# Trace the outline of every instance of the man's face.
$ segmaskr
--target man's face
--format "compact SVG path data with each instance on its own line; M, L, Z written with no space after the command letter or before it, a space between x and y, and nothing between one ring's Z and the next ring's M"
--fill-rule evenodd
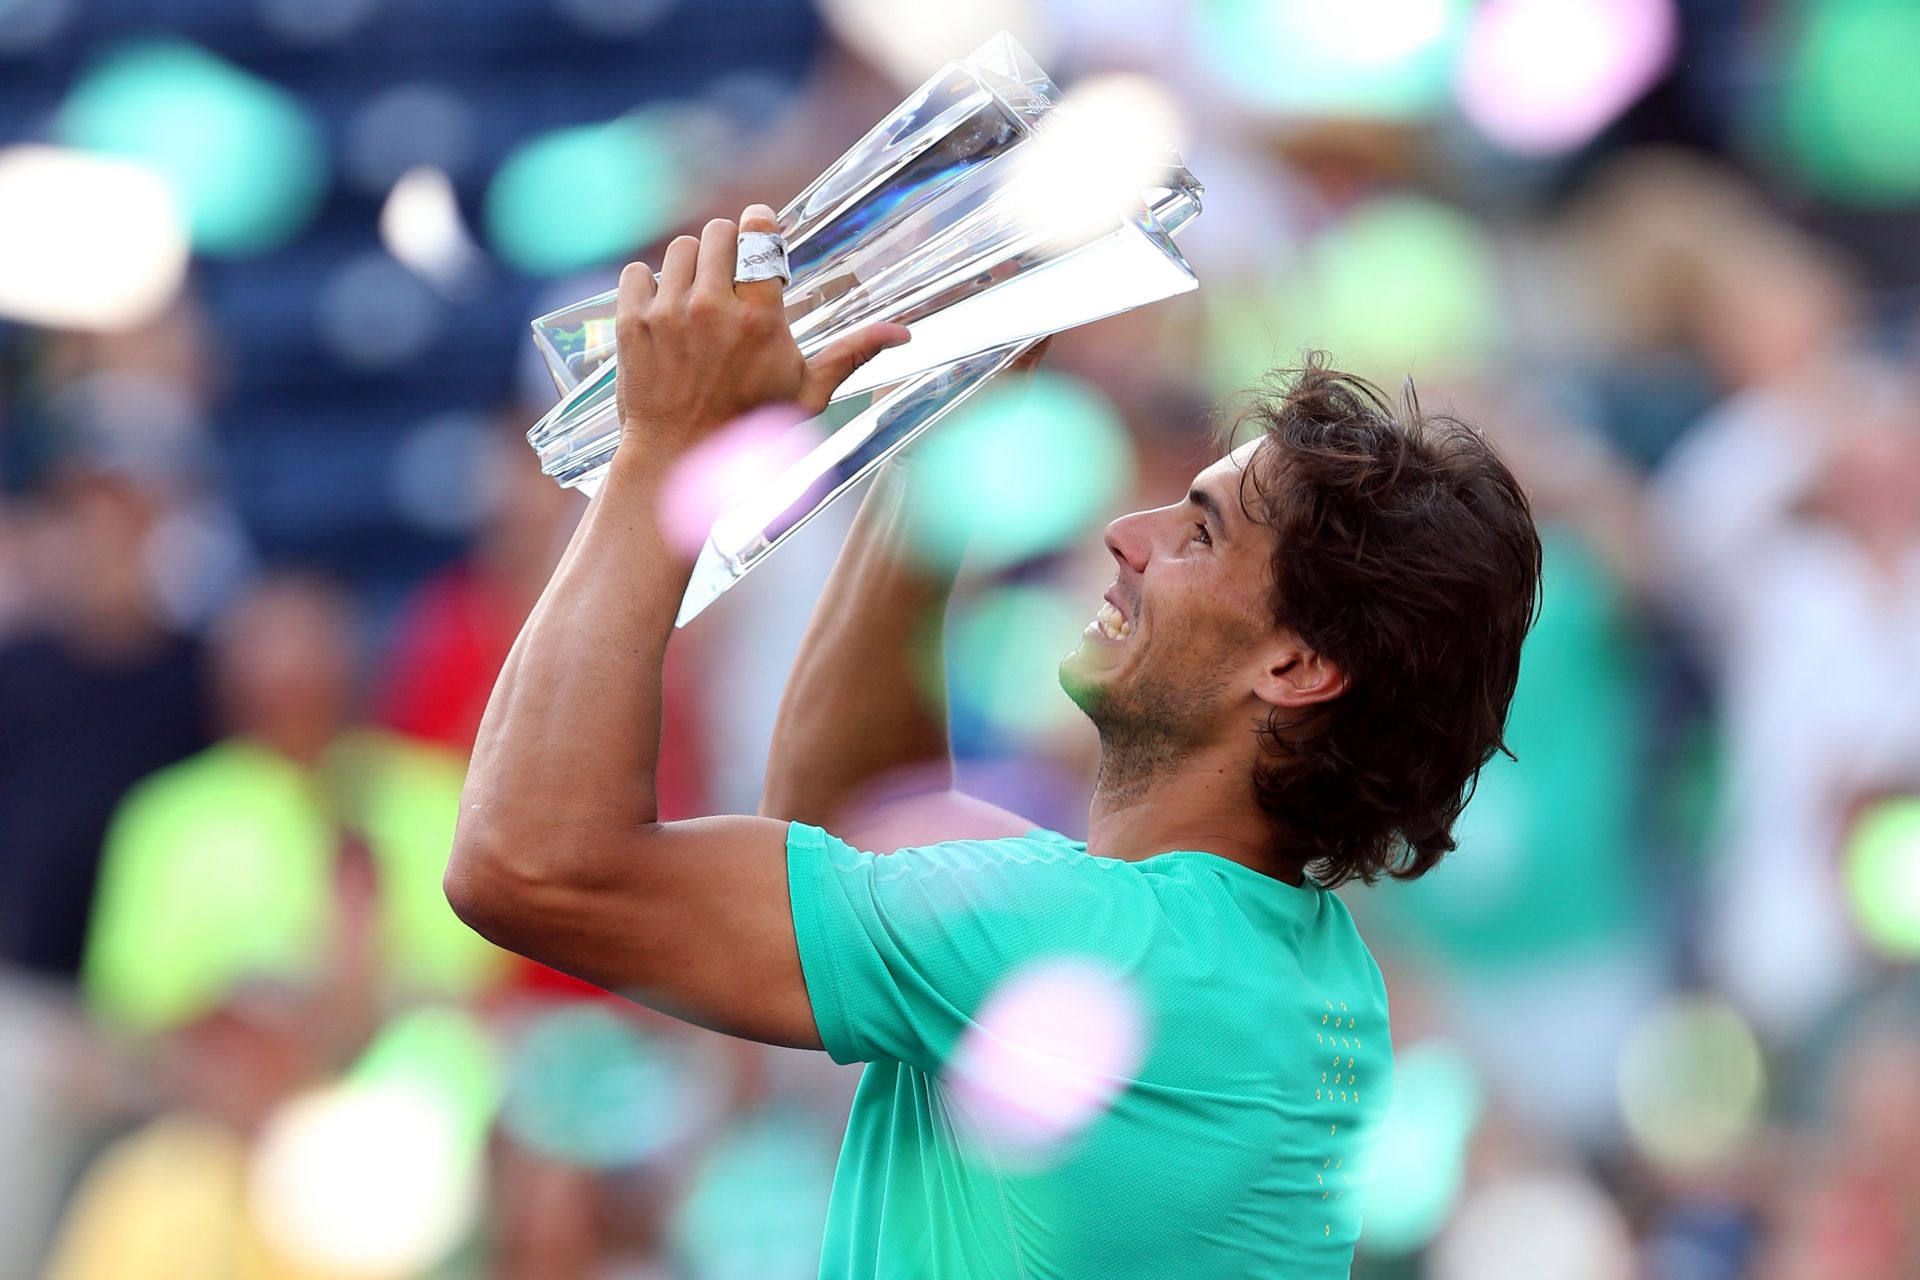
M1061 685L1104 734L1146 735L1177 749L1194 749L1246 728L1236 710L1244 704L1274 630L1267 598L1274 533L1249 519L1239 503L1242 471L1261 443L1254 440L1202 471L1176 503L1119 517L1106 529L1105 541L1116 562L1116 580L1099 612L1060 667Z

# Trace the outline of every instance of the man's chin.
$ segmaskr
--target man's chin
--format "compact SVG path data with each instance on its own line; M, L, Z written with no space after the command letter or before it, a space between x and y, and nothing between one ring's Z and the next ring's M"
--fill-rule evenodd
M1078 647L1061 660L1058 671L1060 685L1069 698L1086 714L1093 717L1112 678L1110 674L1100 669L1093 641L1084 638Z

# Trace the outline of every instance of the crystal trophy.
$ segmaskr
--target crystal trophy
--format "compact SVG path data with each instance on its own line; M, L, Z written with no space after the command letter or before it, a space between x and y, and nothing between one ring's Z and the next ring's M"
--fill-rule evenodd
M1200 211L1201 187L1168 147L1149 146L1154 159L1144 183L1129 175L1120 198L1090 212L1060 180L1074 181L1075 158L1044 150L1064 115L1058 90L1018 43L1003 32L967 58L946 65L854 145L776 216L788 245L792 279L784 293L786 315L801 352L810 356L838 337L879 320L907 325L913 340L875 356L839 388L822 421L837 423L819 444L715 522L699 556L676 622L683 627L809 518L1049 334L1192 290L1199 283L1171 237ZM610 291L538 318L534 337L563 397L528 433L544 471L565 486L596 490L618 444L614 323L617 293Z

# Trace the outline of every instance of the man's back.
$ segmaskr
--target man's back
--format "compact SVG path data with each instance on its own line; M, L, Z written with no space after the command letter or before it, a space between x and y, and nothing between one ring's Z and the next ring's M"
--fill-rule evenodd
M823 1042L838 1061L867 1061L833 1193L823 1276L1345 1276L1360 1225L1360 1159L1389 1095L1391 1055L1382 978L1337 897L1313 884L1297 888L1210 853L1166 853L1136 863L1087 856L1085 846L1044 830L1016 839L952 842L875 858L815 828L795 823L789 838L789 887L803 968Z

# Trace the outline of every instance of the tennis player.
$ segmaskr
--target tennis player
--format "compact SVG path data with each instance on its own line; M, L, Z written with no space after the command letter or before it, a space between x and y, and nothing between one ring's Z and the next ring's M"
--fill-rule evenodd
M768 207L671 243L658 282L643 263L626 268L618 296L621 450L499 677L476 746L445 891L464 920L497 943L706 1028L867 1064L853 1106L825 1229L824 1277L1180 1277L1345 1277L1360 1227L1367 1145L1391 1095L1391 1039L1384 982L1334 886L1424 874L1455 846L1450 832L1482 764L1498 749L1525 636L1536 610L1541 550L1524 495L1494 451L1466 425L1391 406L1365 383L1310 363L1255 402L1256 436L1206 468L1166 506L1122 516L1105 530L1115 581L1060 671L1063 687L1098 729L1102 755L1084 844L947 789L844 817L863 784L908 765L950 769L945 724L923 704L912 650L947 588L894 553L914 507L912 475L895 467L872 488L812 622L779 718L762 815L657 821L662 659L691 566L659 528L663 486L675 460L744 412L773 401L817 409L860 363L909 335L879 324L805 361L782 320L782 278L764 270ZM1125 995L1139 1053L1119 1079L1075 1080L1088 1063L979 1021L983 1008L1036 967L1097 975ZM1041 1150L1009 1132L955 1076L955 1051L984 1037L1017 1078L1100 1095L1105 1111ZM1067 1026L1100 1008L1060 1010Z

